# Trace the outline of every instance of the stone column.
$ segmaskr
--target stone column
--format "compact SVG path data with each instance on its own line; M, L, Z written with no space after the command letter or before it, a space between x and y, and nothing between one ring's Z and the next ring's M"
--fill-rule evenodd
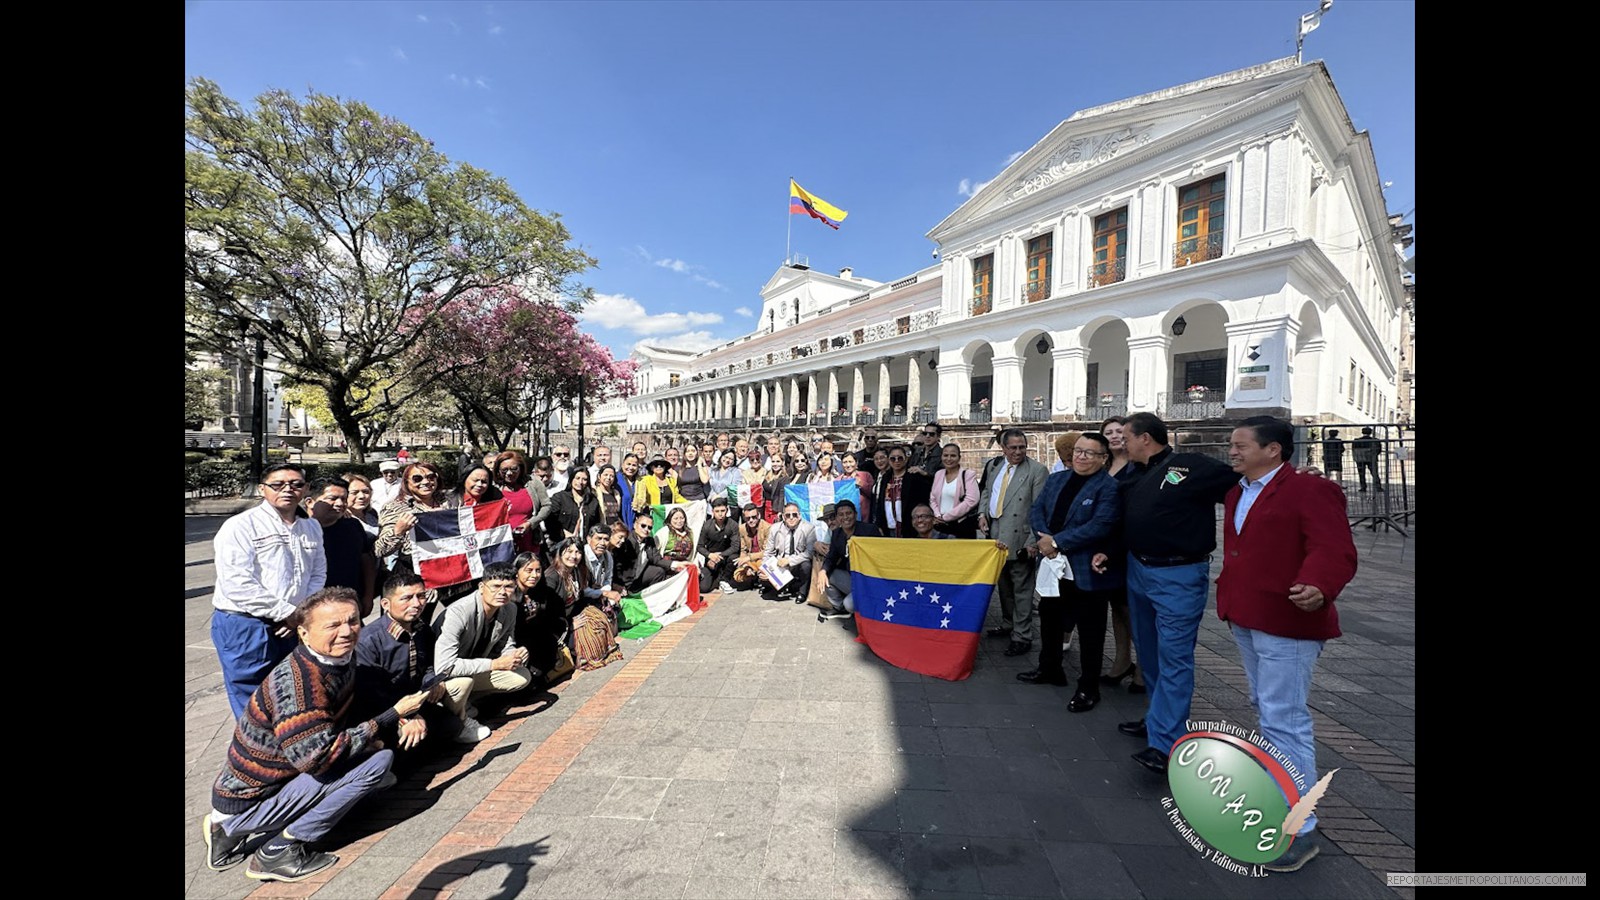
M878 370L878 384L876 409L878 413L878 421L882 424L886 415L892 414L893 406L891 401L892 391L891 375L889 366L891 357L883 357L879 359Z
M853 372L850 410L853 417L865 403L865 384L864 367L862 363L856 363L853 368ZM880 404L874 404L876 408Z
M941 347L939 366L937 370L938 385L937 416L941 423L956 424L963 411L962 407L970 402L971 364L961 361L959 348L947 352Z
M907 422L911 422L911 417L917 412L922 402L921 391L922 366L923 362L920 353L913 353L908 358L908 377L906 406ZM936 414L943 416L936 409Z
M1290 349L1294 346L1299 324L1287 315L1263 320L1227 324L1229 370L1227 374L1225 405L1228 417L1237 419L1255 415L1267 415L1288 419L1292 408L1292 384L1287 371Z
M812 416L818 407L826 408L826 404L820 397L817 375L815 371L808 375L807 409L803 410L807 417Z
M1020 420L1020 405L1023 399L1022 380L1022 359L1016 355L1003 357L997 354L993 359L993 382L991 408L994 422L1007 422Z
M1128 341L1129 353L1129 387L1128 412L1147 412L1156 413L1160 393L1170 391L1171 347L1172 339L1164 333L1152 336L1130 337Z
M789 416L801 415L803 411L800 406L800 402L799 381L798 377L791 377L789 381L789 390L788 394L789 406Z
M837 409L838 397L838 367L830 367L828 371L827 386L827 398L823 406L829 412L831 421L831 414Z
M1057 421L1073 420L1081 416L1086 419L1094 418L1095 412L1084 406L1087 386L1087 363L1088 349L1081 347L1061 347L1059 343L1052 352L1054 382L1052 386L1053 397L1052 420Z

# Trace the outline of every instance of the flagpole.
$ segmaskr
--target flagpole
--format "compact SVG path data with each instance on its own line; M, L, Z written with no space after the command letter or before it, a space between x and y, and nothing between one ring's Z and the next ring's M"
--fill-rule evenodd
M792 213L789 208L790 204L786 201L786 251L784 265L788 265L790 259L790 255L792 235ZM792 177L790 182L793 183ZM792 198L792 190L790 195Z

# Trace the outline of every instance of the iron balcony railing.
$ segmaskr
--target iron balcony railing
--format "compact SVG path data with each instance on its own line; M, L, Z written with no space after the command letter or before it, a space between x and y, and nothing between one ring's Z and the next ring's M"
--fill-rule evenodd
M906 420L906 414L903 409L898 409L881 415L881 424L888 425L898 425L905 424Z
M992 412L989 402L980 402L966 405L962 407L961 417L965 422L980 424L986 424L992 422Z
M1047 422L1051 420L1051 415L1046 401L1031 401L1021 404L1020 411L1015 403L1013 406L1013 419L1022 422Z
M1101 420L1113 416L1126 416L1128 411L1127 395L1115 393L1102 393L1097 395L1091 395L1081 399L1079 411L1085 420Z
M851 424L851 414L846 411L842 411L832 414L830 422L832 426L847 426Z
M873 425L877 423L877 414L871 411L861 411L856 414L855 420L855 424L860 425Z
M932 404L924 403L912 411L910 420L911 424L924 424L936 421L936 410Z
M1093 288L1123 281L1126 277L1126 258L1121 258L1110 261L1096 263L1089 265L1087 273L1087 284L1089 288Z
M1224 243L1223 234L1219 232L1179 240L1173 244L1173 267L1180 267L1199 262L1217 259L1223 255Z
M1168 419L1207 419L1222 418L1225 414L1225 391L1218 389L1200 389L1158 394L1157 401L1158 415Z

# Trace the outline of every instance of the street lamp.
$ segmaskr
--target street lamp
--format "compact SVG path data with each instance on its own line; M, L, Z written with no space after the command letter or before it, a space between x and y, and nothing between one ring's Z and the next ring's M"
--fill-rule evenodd
M1178 336L1183 335L1186 329L1187 323L1184 317L1180 315L1172 324L1171 328L1173 335Z

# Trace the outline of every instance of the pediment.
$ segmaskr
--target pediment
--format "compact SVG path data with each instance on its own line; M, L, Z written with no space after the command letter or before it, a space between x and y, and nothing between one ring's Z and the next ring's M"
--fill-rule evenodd
M779 267L772 277L760 288L760 293L764 298L786 285L803 280L811 271L806 269L797 269L787 265Z
M949 231L1000 213L1018 202L1134 154L1146 146L1180 140L1183 132L1203 133L1209 120L1247 108L1283 88L1286 83L1302 79L1306 73L1280 61L1250 70L1243 70L1078 112L1060 124L927 234L936 241Z

